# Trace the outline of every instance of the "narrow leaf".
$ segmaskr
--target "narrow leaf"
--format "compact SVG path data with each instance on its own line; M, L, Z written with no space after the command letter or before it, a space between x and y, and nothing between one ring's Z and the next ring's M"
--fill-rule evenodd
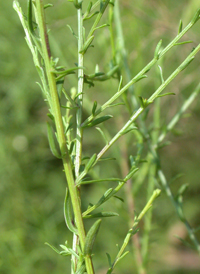
M84 274L86 270L86 268L84 264L82 264L82 266L74 273L77 274Z
M109 267L112 267L111 257L109 253L106 253L108 260Z
M49 246L51 248L58 254L60 254L60 251L55 247L46 242L44 243Z
M135 173L139 170L139 168L135 168L131 171L130 171L124 179L124 181L127 181L132 178Z
M96 153L94 154L93 155L87 163L85 167L85 171L88 172L91 168L95 162L97 158L97 154Z
M97 11L93 13L82 19L85 20L83 21L90 19L94 16L98 14L100 12L98 11Z
M108 217L119 216L119 214L114 212L100 212L98 213L87 215L83 217L84 219L95 218L104 217Z
M149 77L146 75L141 75L143 76L139 76L135 81L135 83L143 79Z
M106 178L104 179L89 180L87 181L84 180L80 182L82 183L78 183L82 185L84 184L88 184L102 182L106 182L110 181L119 182L119 181L123 182L125 180L118 178Z
M83 48L78 52L84 54L90 46L94 38L94 35L93 35L89 38L88 39L88 40L84 43Z
M180 20L178 31L178 35L181 31L182 33L182 29L183 23L182 25L182 20Z
M155 50L154 54L154 58L157 59L159 59L160 50L162 43L162 38L158 43Z
M129 254L129 251L127 251L118 258L116 263L117 263L122 259L128 254Z
M200 7L195 14L191 21L192 24L194 24L198 21L200 17L199 18L200 14Z
M95 119L84 126L83 125L83 129L85 127L92 127L104 122L113 117L112 115L107 115L100 117L96 119Z
M161 81L162 85L164 83L164 79L163 74L162 67L158 65L159 70L160 74Z
M32 19L32 0L28 0L28 13L27 17L28 25L30 31L32 35L35 35L34 32L33 24Z
M77 39L78 39L78 37L75 33L70 25L67 25L67 26L70 30L73 36Z
M97 101L94 101L93 107L92 110L92 114L94 117L95 113L97 106Z
M51 7L53 7L53 4L47 3L49 4L44 5L44 9Z
M77 228L75 228L74 224L72 222L72 213L71 202L69 192L66 188L66 192L64 204L64 214L65 222L69 230L73 233L78 234L78 232Z
M108 140L105 135L103 131L98 127L95 128L100 132L100 133L105 141L106 144L108 144Z
M124 199L118 196L114 195L113 197L121 201L122 202L124 202Z
M97 203L98 206L104 203L109 197L113 191L113 188L111 188L107 190L99 200Z
M170 95L177 95L175 93L169 92L171 93L166 93L158 95L157 98L160 97L162 97Z
M51 123L47 122L47 126L48 140L49 141L50 149L53 155L58 158L60 159L61 158L61 154L60 154L56 144L55 141L54 133L53 129L50 124Z
M189 40L188 41L178 42L180 43L175 43L174 46L186 44L191 43L193 43L193 41Z
M105 27L109 26L109 24L104 24L100 26L95 28L94 31Z
M84 253L85 257L87 255L91 255L94 243L98 233L100 227L101 221L101 219L100 219L96 221L92 226L88 232L86 237L84 249Z

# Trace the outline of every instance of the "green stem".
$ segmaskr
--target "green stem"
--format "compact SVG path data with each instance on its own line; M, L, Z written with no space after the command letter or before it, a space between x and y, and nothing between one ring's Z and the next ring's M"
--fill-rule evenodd
M99 12L93 25L91 28L86 40L88 40L94 33L98 24L100 21L103 15L103 14L105 11L110 1L111 0L106 0L104 4L102 3L104 2L100 2L100 6L101 4L104 6L100 7L100 12Z
M79 53L83 45L83 26L82 7L81 2L78 3L80 3L80 7L77 11L78 25L78 67L80 67L80 69L78 69L78 83L77 94L79 94L77 98L77 102L78 108L76 114L76 144L75 165L75 173L76 179L79 175L79 171L81 163L82 151L82 145L83 131L81 127L82 117L82 111L83 91L84 80L83 65L83 54ZM79 239L78 235L74 234L73 235L73 248L76 252ZM74 267L76 272L77 263L77 259L76 257L72 255L72 260L74 263ZM79 192L79 200L80 198L80 190Z
M158 96L166 87L184 68L188 61L197 54L200 49L200 43L189 55L182 63L166 80L153 94L147 101L148 103L152 103ZM123 134L123 132L125 132L144 110L146 108L144 107L140 107L130 118L129 120L123 127L109 142L99 153L97 156L97 158L96 163L108 150Z
M62 118L60 106L56 85L56 82L51 63L50 57L50 52L47 33L45 22L44 9L42 0L35 0L36 4L36 14L38 25L40 32L40 36L44 61L50 91L52 107L53 109L54 117L57 133L58 140L61 152L63 163L65 173L68 185L72 203L73 211L74 211L75 219L78 230L82 251L84 249L85 241L85 232L79 200L79 197L77 189L75 186L73 174L72 169L72 165L68 150L66 143L66 140ZM93 269L91 258L86 258L85 261L86 267L88 274L93 274L94 272L90 269Z
M113 270L120 258L123 254L125 249L129 242L131 237L136 231L138 225L141 220L147 212L152 206L152 204L156 198L160 195L161 190L157 189L153 191L153 193L145 206L139 215L134 222L134 223L131 229L130 228L119 251L115 259L111 269L109 269L107 273L111 274Z
M95 113L95 115L90 115L82 124L82 126L84 126L89 122L90 122L98 115L107 108L117 99L127 90L135 83L137 82L139 78L145 74L145 73L151 69L153 65L155 65L159 59L177 43L180 39L193 25L191 22L185 27L185 29L176 36L172 41L172 42L167 45L158 56L157 58L153 58L139 73L120 90L97 110Z
M190 238L199 254L200 256L200 244L194 233L194 232L184 215L181 207L177 202L174 197L172 193L169 185L162 171L163 170L158 170L158 176L163 187L164 188L167 195L170 199L176 210L177 214L182 222L184 223L186 227Z

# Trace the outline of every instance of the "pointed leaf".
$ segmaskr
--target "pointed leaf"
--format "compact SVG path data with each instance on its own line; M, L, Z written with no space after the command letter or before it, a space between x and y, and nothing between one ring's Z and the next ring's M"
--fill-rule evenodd
M124 199L118 196L114 195L113 197L121 201L122 202L124 202Z
M44 9L48 8L49 7L53 7L53 4L47 3L49 4L44 5Z
M159 59L160 50L162 43L162 38L158 43L155 50L154 54L154 58L157 59Z
M112 267L111 257L109 253L106 253L108 260L109 267Z
M134 168L134 169L130 171L124 179L124 181L127 181L132 178L135 173L140 169L138 168Z
M69 192L66 188L66 192L64 204L64 214L65 222L68 228L71 232L77 234L78 236L78 231L77 229L72 222L72 213L71 202Z
M175 95L177 94L170 92L172 93L166 93L158 95L157 98L160 97L162 97L170 95Z
M177 43L174 44L174 46L186 44L191 43L193 43L193 41L189 40L190 41L185 41Z
M178 32L178 34L182 32L182 27L183 23L182 25L182 20L180 20Z
M95 113L97 106L97 101L94 101L93 107L92 110L92 114L94 117Z
M103 116L93 120L87 124L83 126L83 128L86 127L92 127L104 122L113 117L112 115L106 115L104 116Z
M49 246L51 248L58 254L60 254L60 251L58 249L46 242L44 243Z
M93 155L87 163L85 167L85 171L88 172L91 168L95 162L97 158L97 154L96 153L94 154Z
M47 122L47 130L49 143L52 154L56 157L60 159L61 159L61 154L60 154L56 144L55 141L55 139L53 129L50 124L51 123Z
M80 53L85 54L85 53L90 46L94 38L94 35L93 35L89 38L88 39L84 44L83 47L79 52Z
M199 18L200 14L200 9L198 9L191 21L192 24L194 24L198 21L200 17Z
M83 218L86 219L93 218L106 217L110 217L119 216L119 214L114 212L100 212L98 213L92 214L84 216Z
M100 226L101 222L101 219L100 219L96 221L92 226L88 232L86 237L84 249L84 253L85 257L87 255L91 255L95 239L96 239Z
M105 182L112 181L117 182L121 181L119 182L124 182L124 180L119 178L103 178L105 179L101 178L103 179L89 180L83 180L79 183L80 185L87 184L96 183L101 182Z
M105 141L106 144L108 144L108 140L105 135L103 131L98 127L95 128L98 130Z

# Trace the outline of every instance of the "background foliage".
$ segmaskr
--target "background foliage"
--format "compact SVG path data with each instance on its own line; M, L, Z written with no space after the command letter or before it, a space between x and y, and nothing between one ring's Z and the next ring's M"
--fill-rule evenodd
M56 246L68 239L68 232L65 225L62 211L66 185L61 162L53 157L49 149L46 132L47 108L37 84L38 78L33 65L31 55L24 40L24 34L17 15L12 8L12 1L3 1L1 5L0 30L1 39L0 48L0 166L0 199L1 209L0 213L1 227L0 240L1 244L0 255L0 269L2 274L29 273L69 273L70 266L68 258L58 256L48 247L44 245L46 241ZM159 40L163 38L163 44L167 44L177 33L179 21L182 18L184 26L188 23L198 7L198 1L172 1L167 0L135 1L127 0L121 2L121 14L129 65L133 76L152 58L155 47ZM189 183L189 189L184 196L184 211L193 227L199 225L200 214L199 203L200 186L199 182L200 172L199 166L200 162L199 154L200 150L199 139L200 130L199 123L200 116L199 97L185 116L181 120L175 130L168 138L173 143L161 150L162 165L168 180L179 173L185 174L172 184L172 188L175 193L182 183ZM200 266L199 259L193 251L183 245L173 235L178 235L187 240L187 234L184 227L178 219L173 208L164 193L156 202L153 227L151 234L150 257L149 273L199 273ZM50 41L54 56L58 56L66 67L73 67L77 59L75 47L76 42L66 25L70 24L76 31L76 15L71 3L63 0L51 0L55 7L47 10L47 19L50 30ZM96 254L94 262L100 274L105 272L101 265L106 265L106 252L112 253L116 251L116 244L121 242L127 230L126 204L116 200L114 205L109 203L110 209L116 207L121 217L112 218L103 222L96 244ZM176 96L162 99L162 118L163 124L170 119L186 97L193 91L199 80L199 64L197 55L196 60L169 85L166 92L175 92ZM103 70L107 68L111 54L108 30L100 30L96 38L95 47L88 52L85 65L90 71L95 69L95 63ZM178 50L172 49L163 60L164 74L165 78L177 66L199 41L199 23L186 35L186 39L192 39L195 43L185 45ZM105 83L98 83L91 89L85 85L85 109L91 111L92 105L91 101L104 102L117 88L118 83L113 80ZM87 136L84 140L85 155L91 155L102 147L102 138L98 132L94 134L87 130ZM155 70L148 74L148 80L139 82L134 91L148 97L158 84ZM83 186L83 194L86 198L84 206L89 202L97 200L98 194L106 189L103 184L96 186ZM112 166L102 165L99 171L106 176L120 176L119 167L114 161ZM112 134L120 127L121 119L127 115L120 107L114 114L119 114L119 118L107 123L108 127ZM125 265L127 274L134 268L130 253L116 269L115 274L120 273ZM136 211L143 207L146 191L144 182L136 200ZM69 88L76 85L76 77L72 76L67 77ZM129 153L135 155L134 141L129 139L130 147ZM118 157L120 152L116 147L109 154ZM120 192L121 196L125 198L124 192ZM20 3L26 8L27 3Z

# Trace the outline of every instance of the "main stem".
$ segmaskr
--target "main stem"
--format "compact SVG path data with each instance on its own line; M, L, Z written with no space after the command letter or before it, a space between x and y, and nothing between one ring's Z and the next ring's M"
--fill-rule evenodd
M61 152L63 163L65 173L68 185L72 203L73 211L74 211L75 219L78 230L82 251L84 249L85 241L85 236L86 238L85 232L79 200L79 197L77 189L75 186L73 174L72 169L72 165L68 150L66 143L66 139L65 134L62 118L59 100L56 86L56 82L54 74L52 73L53 69L51 62L51 56L46 28L43 4L42 0L36 0L36 13L37 21L40 33L41 43L44 61L49 88L51 97L51 102L57 133L58 140ZM88 257L85 260L87 272L89 274L94 274L91 259L92 258Z

